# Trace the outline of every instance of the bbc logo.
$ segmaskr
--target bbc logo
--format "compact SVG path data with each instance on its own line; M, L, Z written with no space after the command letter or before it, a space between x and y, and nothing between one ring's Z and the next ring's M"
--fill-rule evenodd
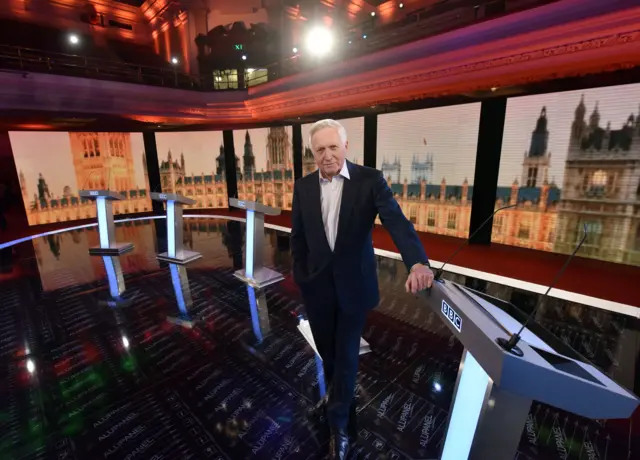
M443 314L455 328L459 332L461 332L462 320L460 316L456 313L452 307L450 307L443 299L442 304L442 312Z

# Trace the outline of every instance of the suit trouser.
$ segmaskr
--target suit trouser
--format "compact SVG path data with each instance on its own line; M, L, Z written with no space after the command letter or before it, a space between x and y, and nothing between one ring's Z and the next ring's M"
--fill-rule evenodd
M307 314L317 349L322 359L326 384L330 389L327 410L329 425L339 428L346 428L349 420L349 414L354 395L357 377L359 359L360 341L365 326L367 315L367 311L349 311L339 305L338 299L333 283L328 283L327 289L323 291L323 298L307 303Z

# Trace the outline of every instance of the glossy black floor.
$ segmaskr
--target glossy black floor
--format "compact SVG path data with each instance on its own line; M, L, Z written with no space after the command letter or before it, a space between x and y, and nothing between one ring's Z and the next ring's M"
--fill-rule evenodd
M290 275L289 235L268 231L268 263L287 276L283 282L256 293L233 277L234 268L242 266L243 227L239 223L207 219L187 220L186 241L205 256L181 270L155 260L165 221L135 221L118 227L118 240L135 242L135 250L115 260L88 256L88 247L98 243L95 229L77 230L44 237L3 250L0 278L0 459L188 459L317 459L326 449L327 433L304 418L304 408L316 401L323 390L320 362L296 329L305 308ZM382 305L371 314L364 334L374 351L362 357L359 378L359 413L360 435L353 459L415 459L438 458L462 349L437 316L424 309L419 300L402 292L404 270L398 261L379 259ZM640 433L629 421L590 421L534 402L516 459L640 459ZM637 319L561 301L549 301L536 318L625 386L639 393L638 363L639 331ZM537 296L503 286L457 277L459 281L509 300L528 310ZM109 287L107 271L115 267L115 286ZM124 272L118 283L118 262Z

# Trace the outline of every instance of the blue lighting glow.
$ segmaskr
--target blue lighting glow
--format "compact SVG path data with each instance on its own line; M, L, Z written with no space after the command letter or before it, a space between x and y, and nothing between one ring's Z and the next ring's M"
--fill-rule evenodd
M247 285L247 290L250 306L250 310L253 329L255 335L258 343L262 343L263 339L262 331L260 325L258 313L258 309L254 287Z
M324 375L323 364L322 360L316 352L315 357L316 365L316 369L320 398L324 397L326 393L326 385Z
M167 201L167 231L168 249L167 253L169 257L176 257L175 224L175 201Z
M456 393L454 403L446 436L441 460L457 460L468 459L480 416L491 379L475 359L471 353L465 350L461 367L461 374Z
M110 244L108 230L107 218L106 201L105 197L96 197L97 210L98 224L98 229L100 241L100 248L109 248Z
M246 227L246 259L245 276L248 278L253 278L254 274L254 247L255 225L255 215L253 210L247 210Z
M172 282L177 302L180 312L184 315L188 314L180 277L179 273L179 269L178 265L174 264L169 264L170 269Z
M110 294L112 298L119 298L120 294L118 280L114 264L113 258L110 256L103 256L103 260L107 276Z

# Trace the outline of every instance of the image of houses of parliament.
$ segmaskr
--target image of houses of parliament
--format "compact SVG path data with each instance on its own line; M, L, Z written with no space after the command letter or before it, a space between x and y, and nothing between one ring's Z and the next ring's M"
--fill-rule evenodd
M136 183L130 133L91 133L75 132L69 134L76 183L86 189L108 189L116 191L125 196L127 200L115 201L113 207L116 214L125 214L149 211L151 207L147 191L149 187L145 155L143 159L145 175L144 188L139 188ZM45 175L40 172L37 184L29 185L21 170L19 176L22 195L30 225L85 219L96 217L96 209L93 201L80 198L68 184L57 194L49 189Z
M254 148L249 131L246 130L242 161L243 165L242 173L237 169L239 199L260 202L266 205L291 211L292 203L294 179L291 143L285 127L272 127L268 129L266 144L267 170L258 172L256 168Z
M197 201L195 205L185 205L186 208L220 208L228 206L227 189L225 171L225 153L224 146L220 144L219 154L216 158L216 169L215 173L195 175L187 175L184 155L182 152L179 160L174 158L171 150L168 151L166 160L162 161L159 166L161 181L162 191L166 193L175 193L183 195ZM238 160L236 156L236 167L238 170Z
M445 178L438 184L432 184L434 165L433 155L415 154L411 160L411 180L401 178L402 163L397 156L391 161L387 157L383 158L381 170L403 211L418 231L442 234L463 238L468 236L471 208L472 188L466 179L462 185L448 185ZM425 139L422 144L427 145ZM378 218L377 223L381 224Z
M585 225L589 235L578 255L614 262L640 265L640 114L631 114L620 129L613 130L610 121L605 128L600 126L600 115L597 102L587 122L586 118L587 109L583 95L575 111L575 117L567 133L570 137L565 164L562 193L548 177L551 154L548 150L548 120L543 107L532 136L529 151L525 153L520 187L516 180L508 193L504 187L499 187L496 208L506 203L521 203L520 207L503 211L494 218L492 239L496 242L569 254L582 237Z

